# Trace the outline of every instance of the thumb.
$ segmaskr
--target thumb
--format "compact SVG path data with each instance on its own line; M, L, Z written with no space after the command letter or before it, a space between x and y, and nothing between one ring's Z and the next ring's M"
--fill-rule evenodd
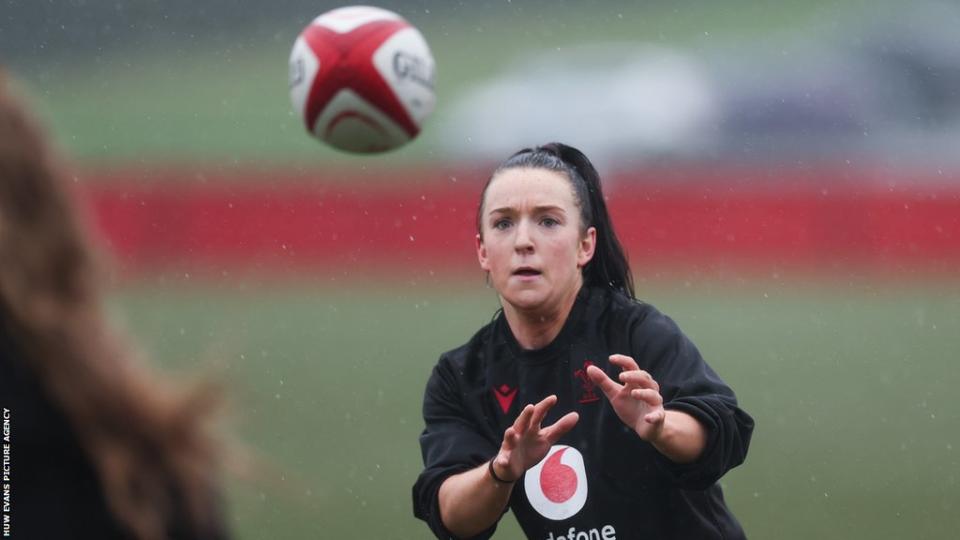
M612 380L604 371L597 367L592 365L587 368L587 373L590 379L601 389L608 399L613 399L622 388L622 385Z

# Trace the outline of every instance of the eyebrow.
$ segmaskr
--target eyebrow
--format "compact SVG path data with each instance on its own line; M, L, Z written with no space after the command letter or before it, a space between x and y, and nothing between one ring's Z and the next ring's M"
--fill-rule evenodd
M561 206L555 205L540 205L533 208L534 213L538 213L548 211L558 211L565 214L565 210ZM491 215L499 213L507 214L516 213L516 209L512 207L502 207L491 210L487 215Z

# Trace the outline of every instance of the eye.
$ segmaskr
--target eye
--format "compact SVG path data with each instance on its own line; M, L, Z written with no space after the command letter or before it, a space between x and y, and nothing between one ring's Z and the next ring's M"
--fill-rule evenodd
M503 218L495 221L492 226L494 230L504 230L510 227L511 223L509 219Z
M559 221L551 217L545 217L540 220L541 225L546 226L544 227L551 228L560 225Z

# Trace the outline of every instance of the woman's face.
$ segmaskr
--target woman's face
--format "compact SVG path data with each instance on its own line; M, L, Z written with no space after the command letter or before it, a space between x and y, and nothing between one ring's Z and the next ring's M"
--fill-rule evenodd
M481 233L477 235L477 252L481 268L488 272L492 284L503 300L519 310L548 311L556 308L575 294L582 282L581 268L593 257L596 231L592 226L582 235L580 214L570 182L563 173L539 168L516 168L500 172L492 180L487 188L481 214Z

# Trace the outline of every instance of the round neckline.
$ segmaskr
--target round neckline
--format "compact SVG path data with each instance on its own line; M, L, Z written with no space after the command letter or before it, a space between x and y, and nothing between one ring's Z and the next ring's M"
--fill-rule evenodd
M578 292L573 305L558 335L549 343L543 347L535 349L525 349L520 345L512 331L508 322L502 312L499 318L499 331L509 349L515 358L523 361L534 362L542 362L553 359L558 352L572 341L574 328L581 318L590 294L588 286L584 285Z

